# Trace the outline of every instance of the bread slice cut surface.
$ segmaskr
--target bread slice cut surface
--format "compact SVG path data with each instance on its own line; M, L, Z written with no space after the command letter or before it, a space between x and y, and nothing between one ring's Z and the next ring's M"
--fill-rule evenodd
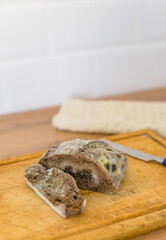
M37 195L43 199L49 206L61 216L64 217L75 216L79 214L84 211L86 204L86 200L80 195L79 190L77 186L75 181L72 176L54 167L48 169L42 165L40 164L36 164L29 166L25 171L25 179L28 185L35 191Z

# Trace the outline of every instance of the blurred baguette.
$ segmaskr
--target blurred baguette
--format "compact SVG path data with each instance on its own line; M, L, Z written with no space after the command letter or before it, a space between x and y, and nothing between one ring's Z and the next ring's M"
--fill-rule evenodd
M81 132L114 134L123 133L149 128L157 132L164 137L166 137L166 103L164 102L131 101L105 100L97 100L93 101L91 100L69 99L64 102L58 114L54 116L52 122L54 127L59 129L77 132Z

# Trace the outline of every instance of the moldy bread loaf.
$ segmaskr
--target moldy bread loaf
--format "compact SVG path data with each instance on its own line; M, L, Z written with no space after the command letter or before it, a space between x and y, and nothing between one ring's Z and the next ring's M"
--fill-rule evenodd
M108 144L102 141L83 140L77 139L72 141L68 141L52 146L42 157L39 162L39 163L49 169L55 167L60 169L65 172L70 174L76 181L78 187L82 189L86 189L107 194L111 194L117 191L118 188L122 179L125 175L127 170L128 162L127 157L122 153L114 149Z

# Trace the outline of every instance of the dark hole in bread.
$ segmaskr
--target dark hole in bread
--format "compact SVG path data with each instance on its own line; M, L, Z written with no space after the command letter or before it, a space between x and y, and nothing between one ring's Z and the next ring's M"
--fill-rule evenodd
M117 169L117 165L116 164L112 164L112 172L115 172Z
M98 191L98 188L97 187L93 187L93 191Z
M108 163L107 163L103 165L105 166L105 167L109 172L110 168L110 164Z
M33 179L34 180L36 180L38 176L34 176Z
M112 151L114 150L110 148L106 148L107 151Z
M63 170L67 173L68 173L75 178L79 186L79 180L85 179L84 180L84 182L88 183L89 182L93 181L92 180L91 170L89 169L78 170L75 174L73 171L73 168L70 166L66 166Z
M84 179L86 181L91 181L92 180L91 171L90 169L82 169L84 170L77 171L76 174L76 178Z
M89 187L93 182L92 173L91 175L91 170L89 169L85 169L81 170L78 170L75 175L76 183L77 181L77 186L84 189L89 189Z
M51 193L47 192L47 195L50 196L51 196Z
M68 173L75 178L75 173L73 172L73 168L70 166L66 166L63 170L67 173Z

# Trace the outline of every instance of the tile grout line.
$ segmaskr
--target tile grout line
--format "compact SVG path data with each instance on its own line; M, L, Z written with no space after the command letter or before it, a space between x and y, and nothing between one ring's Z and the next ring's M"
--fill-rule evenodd
M101 47L91 48L83 49L85 50L80 49L72 51L60 52L55 54L50 54L50 49L48 49L48 53L47 55L43 55L31 57L24 57L9 59L0 60L0 63L7 64L23 62L40 61L51 59L68 57L83 56L93 55L98 54L111 52L122 51L134 50L136 48L145 48L164 47L166 46L166 42L165 40L163 41L159 41L143 42L135 44L116 45ZM49 41L49 36L47 40Z

